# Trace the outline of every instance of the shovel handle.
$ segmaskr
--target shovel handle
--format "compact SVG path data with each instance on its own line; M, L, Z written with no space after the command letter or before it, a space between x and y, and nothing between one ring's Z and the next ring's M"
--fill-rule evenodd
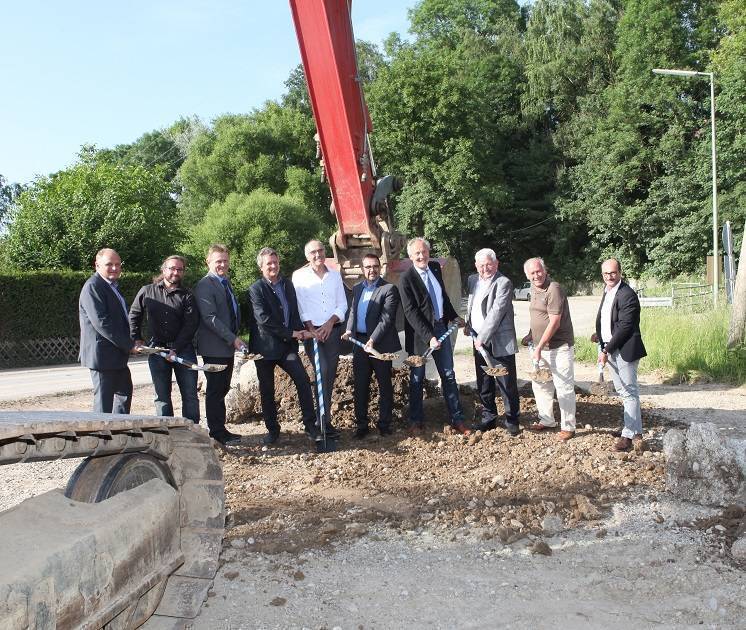
M489 368L495 368L496 366L495 362L493 361L491 356L486 351L482 345L477 350L483 358L487 364ZM477 336L475 332L470 328L470 336L476 340Z
M375 358L384 360L380 353L371 347L370 349L366 347L363 343L351 336L350 335L349 341L358 346Z
M458 322L454 322L441 336L437 338L437 343L442 343L453 331L457 329L459 325ZM426 359L432 354L435 349L431 347L429 347L422 356Z

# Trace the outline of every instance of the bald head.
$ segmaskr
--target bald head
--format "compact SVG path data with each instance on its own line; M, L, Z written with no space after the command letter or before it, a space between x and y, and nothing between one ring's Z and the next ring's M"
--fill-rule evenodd
M115 250L110 248L103 248L97 252L95 262L95 268L97 273L109 282L116 282L119 278L121 274L121 258Z

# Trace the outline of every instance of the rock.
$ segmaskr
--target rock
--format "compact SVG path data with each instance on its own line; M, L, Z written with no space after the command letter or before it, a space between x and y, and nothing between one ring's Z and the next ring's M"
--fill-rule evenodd
M600 512L596 506L592 503L588 497L579 494L574 496L574 501L576 505L575 515L578 520L597 520L600 516Z
M469 446L472 446L476 444L480 441L482 436L481 432L476 432L469 436L468 443Z
M297 570L292 574L293 579L297 581L301 581L305 579L305 575L302 571L298 570Z
M226 571L224 575L225 579L230 580L230 581L234 580L240 575L239 571L232 570L230 571Z
M664 435L663 450L666 460L666 486L671 493L692 502L708 505L724 506L734 503L746 503L746 462L742 461L741 449L746 447L746 440L727 440L721 437L712 423L694 423L686 430L670 430Z
M231 541L231 547L232 547L236 549L242 549L246 547L246 540L245 540L241 538L236 538Z
M734 559L744 562L746 562L746 534L734 542L731 548L731 554Z
M601 539L605 538L607 534L607 530L602 528L603 529L599 529L596 533L596 538Z
M538 554L548 556L552 556L552 550L546 542L542 540L537 540L528 547L529 551L533 554Z
M661 524L664 522L664 518L661 514L656 512L654 515L653 519L656 523Z
M338 532L338 528L334 523L328 522L321 527L320 532L323 535L330 535L334 534Z
M270 601L270 605L273 606L284 606L287 600L285 598L281 597L275 597Z
M564 523L561 517L557 515L548 515L542 519L541 524L542 531L549 536L553 536L563 530Z

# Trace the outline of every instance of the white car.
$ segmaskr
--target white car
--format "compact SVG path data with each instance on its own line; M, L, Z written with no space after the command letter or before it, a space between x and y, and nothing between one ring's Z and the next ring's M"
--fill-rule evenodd
M530 298L530 294L531 282L524 282L523 284L515 288L514 289L514 299L519 300L524 300L528 301Z

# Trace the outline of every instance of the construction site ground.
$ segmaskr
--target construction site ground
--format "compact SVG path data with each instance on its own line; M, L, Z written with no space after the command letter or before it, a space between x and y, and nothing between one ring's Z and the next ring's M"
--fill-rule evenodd
M557 442L554 432L534 434L524 428L537 418L530 385L521 380L521 436L513 437L501 429L466 437L447 431L445 405L432 386L427 390L425 436L412 439L405 431L407 372L396 373L395 435L354 440L350 362L343 359L334 396L333 414L343 433L335 453L319 454L302 433L292 386L277 377L283 432L279 444L264 448L259 441L264 432L255 398L246 398L241 420L228 428L245 436L241 446L221 451L226 487L228 521L220 571L194 629L283 628L681 628L688 627L743 628L746 617L746 573L729 554L730 544L745 529L742 509L709 509L676 499L665 491L662 435L671 427L713 420L725 435L742 435L746 390L716 384L664 386L659 375L646 375L642 384L646 449L622 455L611 450L622 413L618 397L589 395L595 366L577 365L579 431L566 445ZM0 467L0 511L38 493L63 485L77 462L61 461ZM87 409L90 404L90 390L0 401L0 409ZM472 419L477 405L472 391L475 375L472 356L460 341L455 363L467 416ZM133 411L151 413L151 385L136 386ZM527 352L517 355L520 376L528 371Z

